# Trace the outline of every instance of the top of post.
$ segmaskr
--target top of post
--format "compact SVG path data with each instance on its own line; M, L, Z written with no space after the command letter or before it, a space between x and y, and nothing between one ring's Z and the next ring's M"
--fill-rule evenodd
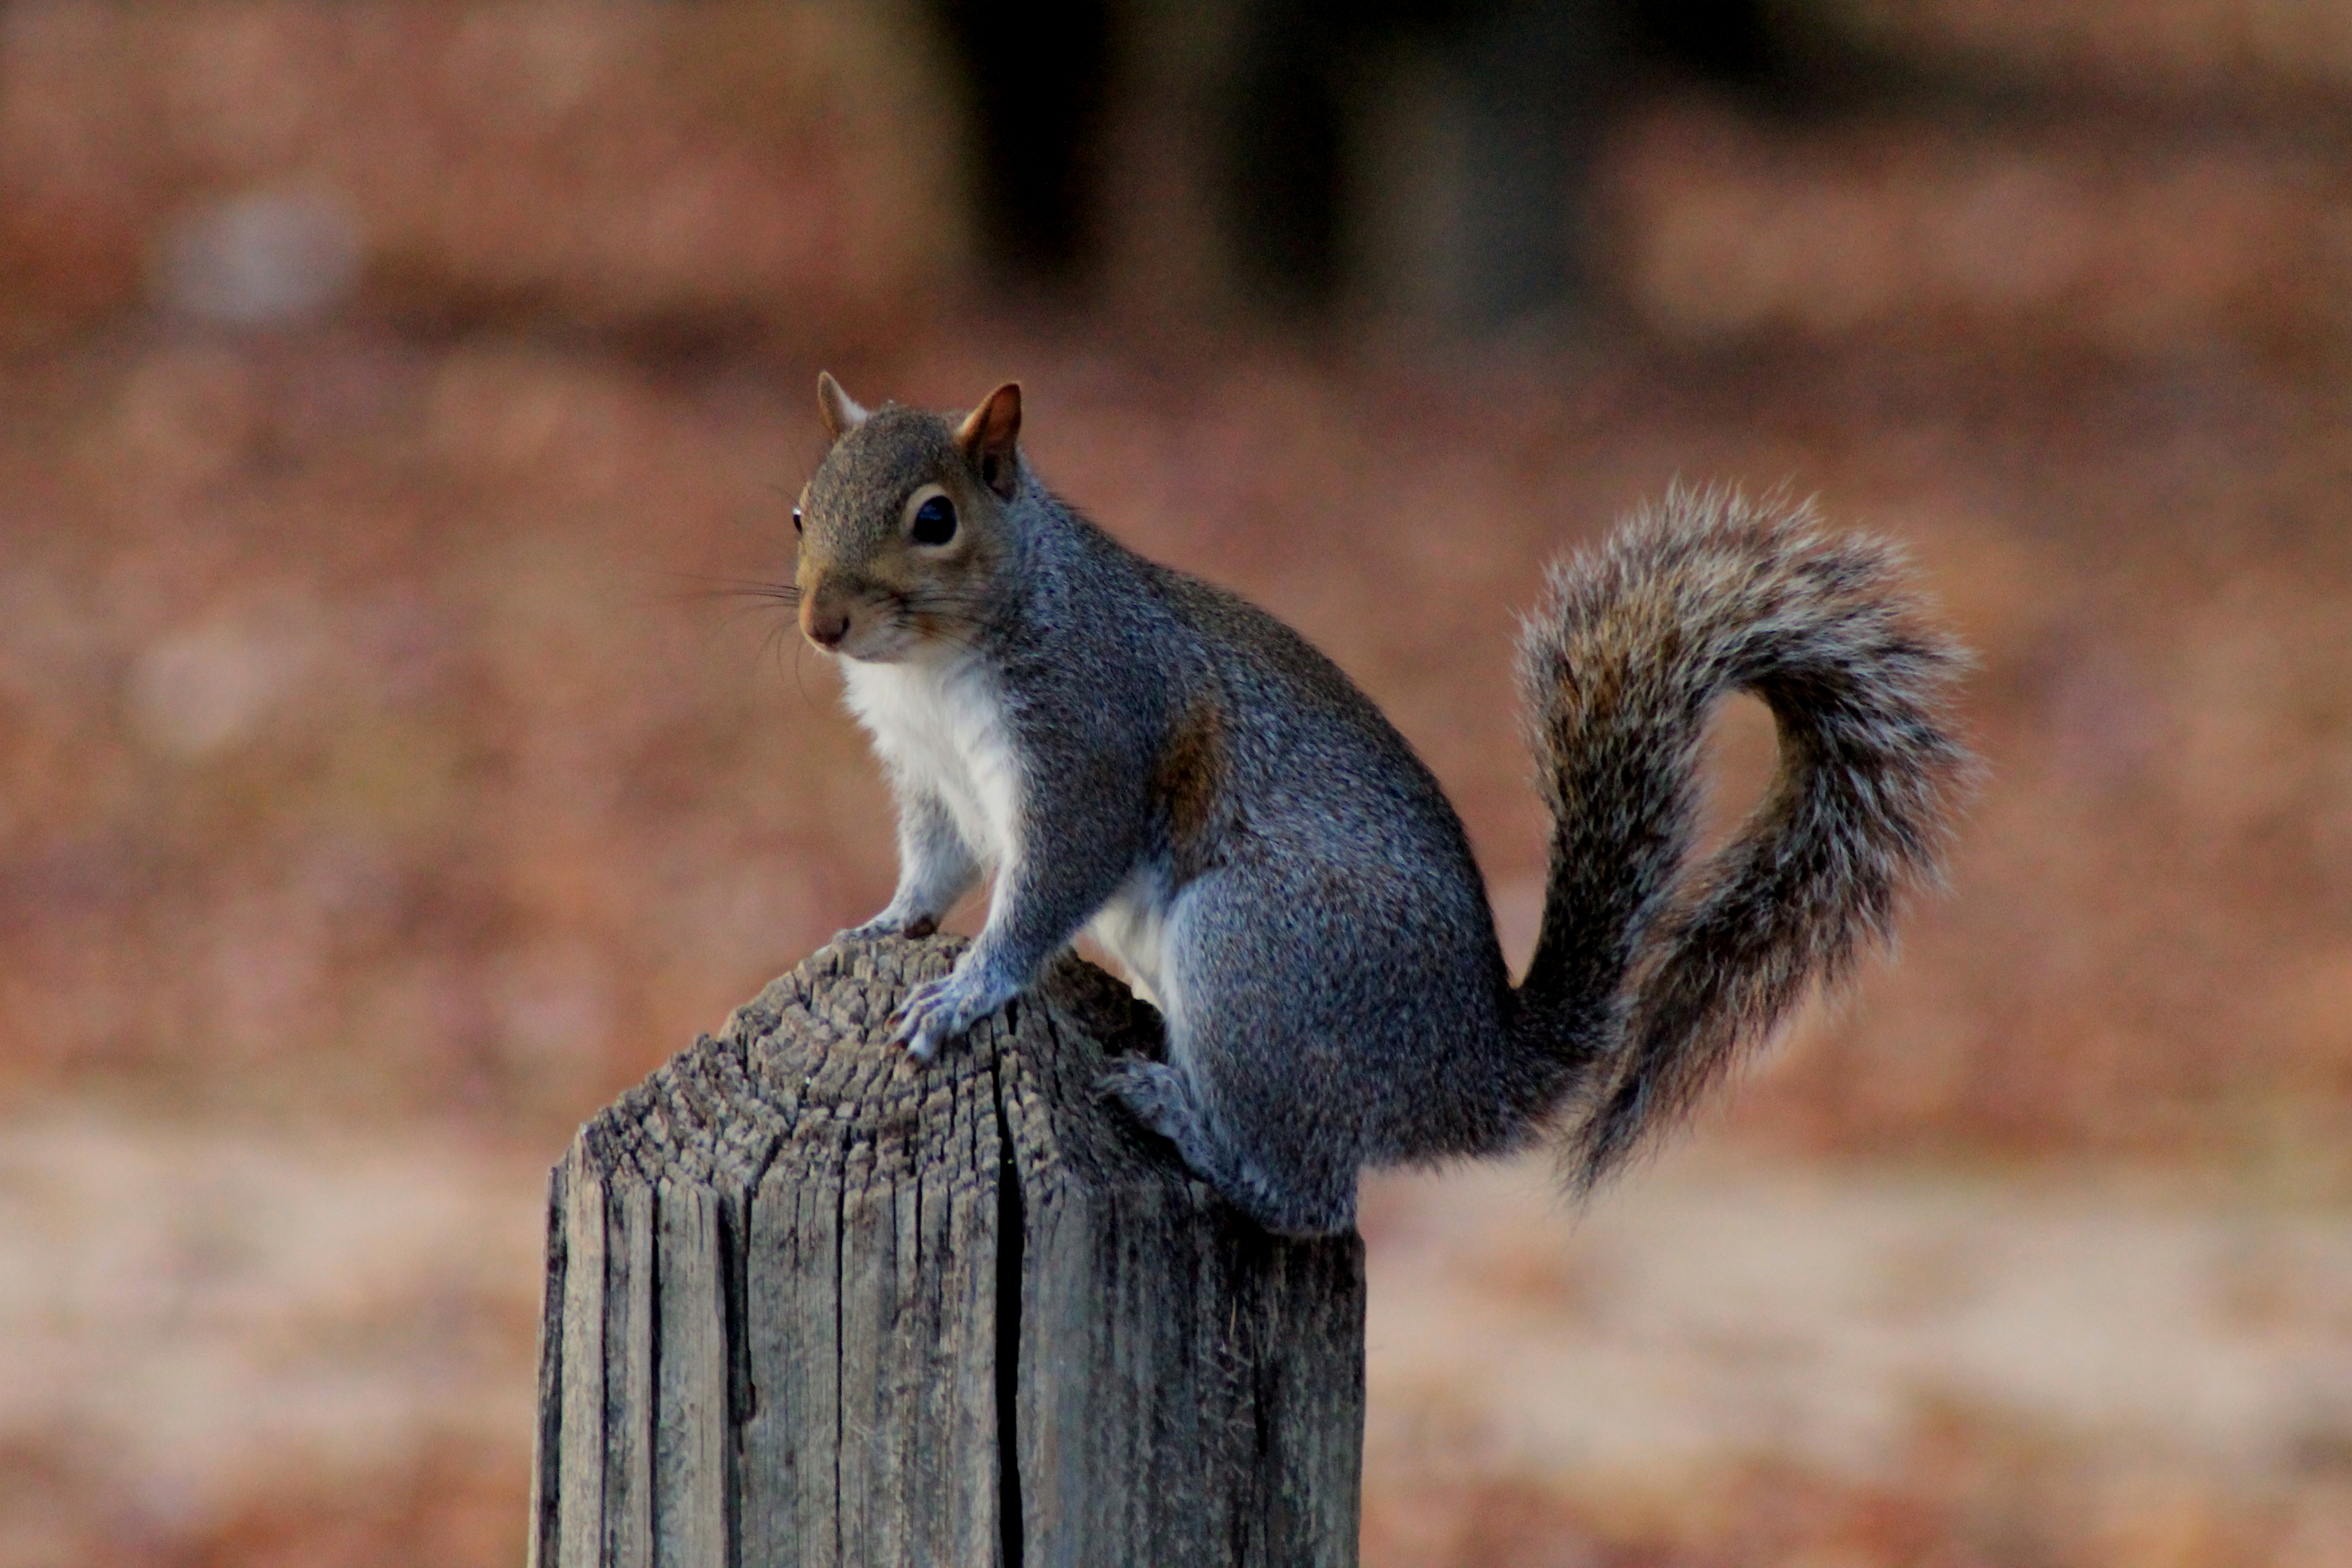
M979 1025L929 1064L914 1064L887 1040L887 1021L909 989L950 969L962 942L942 937L825 946L735 1011L717 1036L704 1036L583 1125L570 1157L571 1173L608 1182L688 1183L742 1193L756 1189L780 1160L857 1163L877 1177L910 1176L935 1159L983 1155L958 1129L1009 1151L1024 1191L1041 1200L1073 1182L1086 1187L1187 1184L1191 1178L1170 1152L1094 1089L1111 1054L1157 1054L1162 1047L1156 1017L1111 976L1069 954L1055 962L1037 987Z

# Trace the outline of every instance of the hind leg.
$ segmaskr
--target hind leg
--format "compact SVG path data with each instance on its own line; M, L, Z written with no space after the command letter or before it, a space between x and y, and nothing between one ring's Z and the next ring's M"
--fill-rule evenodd
M1234 1185L1225 1149L1209 1130L1209 1119L1184 1071L1177 1067L1147 1061L1122 1061L1106 1074L1099 1086L1151 1131L1172 1142L1192 1173L1223 1193Z
M1353 1166L1311 1173L1300 1162L1285 1167L1263 1156L1276 1152L1255 1147L1214 1113L1183 1067L1147 1062L1124 1062L1106 1076L1103 1086L1150 1128L1173 1142L1192 1172L1269 1232L1300 1237L1343 1233L1355 1222L1356 1172Z
M1216 908L1217 888L1194 885L1171 909L1160 980L1170 1049L1167 1063L1127 1061L1117 1066L1104 1086L1146 1125L1173 1142L1192 1171L1271 1232L1301 1236L1334 1234L1353 1225L1360 1130L1343 1086L1328 1081L1335 1035L1316 1019L1296 996L1276 1006L1261 986L1233 984L1236 965L1204 932L1235 933L1233 911Z

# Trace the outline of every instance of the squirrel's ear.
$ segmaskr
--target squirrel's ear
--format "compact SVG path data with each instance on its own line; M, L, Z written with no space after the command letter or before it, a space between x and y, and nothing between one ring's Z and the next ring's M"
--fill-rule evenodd
M818 383L819 405L821 415L832 437L836 440L863 423L868 417L868 411L855 402L827 373L821 371Z
M1018 383L1006 383L999 387L967 416L957 433L956 442L990 489L1004 500L1011 500L1017 487L1016 446L1021 419L1021 389Z

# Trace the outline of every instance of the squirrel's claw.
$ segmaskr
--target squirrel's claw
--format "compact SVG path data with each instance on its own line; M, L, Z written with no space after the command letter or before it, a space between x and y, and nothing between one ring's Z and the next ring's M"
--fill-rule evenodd
M1017 994L1018 987L998 987L961 968L946 976L925 984L913 990L896 1015L891 1042L904 1045L908 1057L919 1063L931 1060L941 1045L968 1032L974 1024Z
M887 910L860 925L838 931L832 940L835 945L862 942L869 942L893 936L919 939L935 934L939 928L937 919L928 915L906 916Z

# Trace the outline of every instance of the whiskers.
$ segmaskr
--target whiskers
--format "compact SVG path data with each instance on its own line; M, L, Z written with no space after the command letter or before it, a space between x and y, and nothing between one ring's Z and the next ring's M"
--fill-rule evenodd
M698 585L678 590L669 596L677 604L719 601L747 601L747 607L756 612L763 605L772 605L796 609L802 596L800 589L792 584L706 576L692 574L670 573L673 580Z
M803 595L793 584L704 575L673 571L664 574L680 585L664 597L674 605L722 605L729 611L722 619L731 622L756 616L765 624L755 658L762 663L772 657L780 674L787 670L804 699L810 699L798 655L805 645L800 635L798 609Z
M1002 612L990 595L976 590L921 589L891 595L886 602L896 621L929 639L947 643L968 652L975 651L990 633L1002 628Z
M1003 611L987 594L975 590L940 587L873 595L857 606L856 615L877 623L886 645L906 649L905 638L976 653L992 632L1002 628ZM672 573L667 575L683 585L668 596L673 603L725 605L737 616L770 616L776 609L784 612L768 623L760 655L776 654L781 665L785 647L800 650L798 611L804 595L793 584Z

